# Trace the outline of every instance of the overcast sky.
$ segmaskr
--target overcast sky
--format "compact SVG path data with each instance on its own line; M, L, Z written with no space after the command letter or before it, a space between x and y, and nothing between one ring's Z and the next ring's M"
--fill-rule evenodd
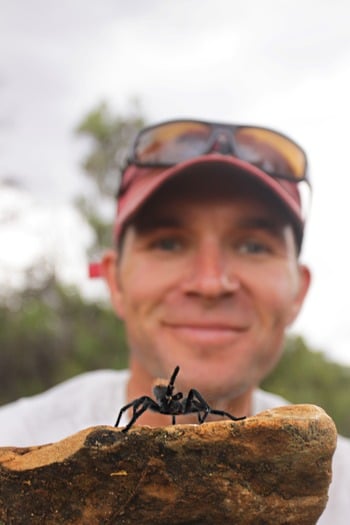
M62 210L81 187L83 180L79 167L84 145L74 136L73 130L85 114L101 100L107 100L115 110L123 112L132 97L139 97L149 122L184 116L264 125L282 130L303 145L309 156L314 191L303 257L314 273L313 286L295 330L304 334L311 343L329 352L331 357L350 364L350 253L348 229L350 222L349 190L350 54L350 2L346 0L242 0L128 0L0 0L0 177L16 177L34 198L37 208ZM83 264L77 255L76 265Z

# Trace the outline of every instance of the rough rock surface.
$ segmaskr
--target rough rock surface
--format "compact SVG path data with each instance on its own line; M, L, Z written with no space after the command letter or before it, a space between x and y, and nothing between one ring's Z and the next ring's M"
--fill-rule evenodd
M128 433L106 426L88 428L58 443L28 448L0 448L0 524L30 525L73 524L129 524L152 525L288 524L307 525L315 524L326 504L328 489L331 478L331 460L336 444L336 432L334 424L322 409L312 405L293 405L270 410L238 422L225 421L206 423L202 425L179 425L155 428L134 426Z

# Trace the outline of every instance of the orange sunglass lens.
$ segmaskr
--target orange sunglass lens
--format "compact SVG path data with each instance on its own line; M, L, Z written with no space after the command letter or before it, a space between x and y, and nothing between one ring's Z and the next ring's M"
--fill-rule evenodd
M238 154L245 160L259 166L262 169L273 174L279 174L299 180L305 176L306 160L303 151L293 142L282 135L266 129L249 127L243 127L237 129L235 133L235 143L238 149Z
M149 129L139 137L135 152L137 161L144 163L161 163L168 164L177 163L195 157L203 152L208 139L211 133L211 127L205 124L194 122L173 122Z

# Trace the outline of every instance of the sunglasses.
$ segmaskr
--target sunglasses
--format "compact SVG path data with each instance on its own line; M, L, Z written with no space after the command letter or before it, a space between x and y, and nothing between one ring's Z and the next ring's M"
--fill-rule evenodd
M169 167L205 154L216 153L234 156L259 168L273 177L281 178L296 182L307 180L307 158L303 149L288 137L274 130L262 127L216 123L186 119L168 121L142 129L136 137L127 161L127 166L133 164L142 167Z

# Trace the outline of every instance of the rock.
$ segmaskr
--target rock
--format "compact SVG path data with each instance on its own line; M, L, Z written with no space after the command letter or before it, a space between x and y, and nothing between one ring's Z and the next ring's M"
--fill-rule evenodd
M270 410L238 422L226 421L212 422L201 425L179 425L155 428L136 426L126 433L109 426L99 426L86 429L57 443L29 448L0 448L0 524L31 525L72 524L123 524L158 525L283 524L308 525L315 524L326 504L329 484L331 480L331 460L336 444L336 430L333 422L322 409L312 405L293 405Z

